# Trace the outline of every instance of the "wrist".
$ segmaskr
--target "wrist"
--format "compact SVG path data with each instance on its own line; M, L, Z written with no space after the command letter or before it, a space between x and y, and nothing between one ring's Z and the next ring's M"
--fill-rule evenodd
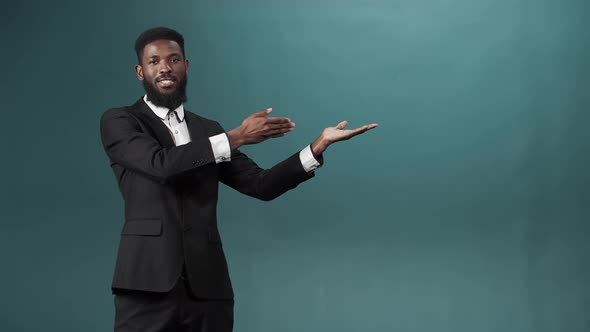
M234 150L238 148L244 144L242 136L240 133L240 131L239 127L238 127L227 132L227 136L230 144L230 150Z
M311 151L314 157L320 157L327 148L329 144L330 143L326 140L321 136L320 136L310 145Z

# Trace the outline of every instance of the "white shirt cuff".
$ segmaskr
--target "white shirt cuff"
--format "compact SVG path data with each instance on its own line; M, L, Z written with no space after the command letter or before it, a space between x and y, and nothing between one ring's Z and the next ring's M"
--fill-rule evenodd
M312 153L310 145L309 145L301 151L299 155L300 159L300 160L305 171L309 173L313 171L318 168L320 164L314 157Z
M216 163L226 162L231 160L231 151L229 141L225 133L222 133L217 135L210 137L209 138Z

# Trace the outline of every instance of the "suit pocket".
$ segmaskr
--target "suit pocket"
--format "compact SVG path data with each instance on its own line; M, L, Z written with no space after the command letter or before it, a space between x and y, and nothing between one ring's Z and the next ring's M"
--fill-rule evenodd
M150 219L133 219L127 220L123 228L121 235L132 235L155 236L160 236L162 233L162 223L161 219L157 218Z

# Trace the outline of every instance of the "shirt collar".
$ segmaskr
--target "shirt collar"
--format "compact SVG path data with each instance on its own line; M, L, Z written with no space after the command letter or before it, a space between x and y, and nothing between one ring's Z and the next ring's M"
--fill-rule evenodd
M143 98L145 102L150 108L160 119L165 120L166 117L169 111L169 109L164 107L154 105L154 104L147 99L147 95L144 95L144 98ZM184 108L182 103L181 105L174 110L177 114L181 123L184 119Z

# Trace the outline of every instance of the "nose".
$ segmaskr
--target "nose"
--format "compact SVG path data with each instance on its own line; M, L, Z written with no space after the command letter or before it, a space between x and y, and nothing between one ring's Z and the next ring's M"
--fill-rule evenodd
M171 72L171 67L169 63L165 61L162 61L159 70L160 73L167 73Z

